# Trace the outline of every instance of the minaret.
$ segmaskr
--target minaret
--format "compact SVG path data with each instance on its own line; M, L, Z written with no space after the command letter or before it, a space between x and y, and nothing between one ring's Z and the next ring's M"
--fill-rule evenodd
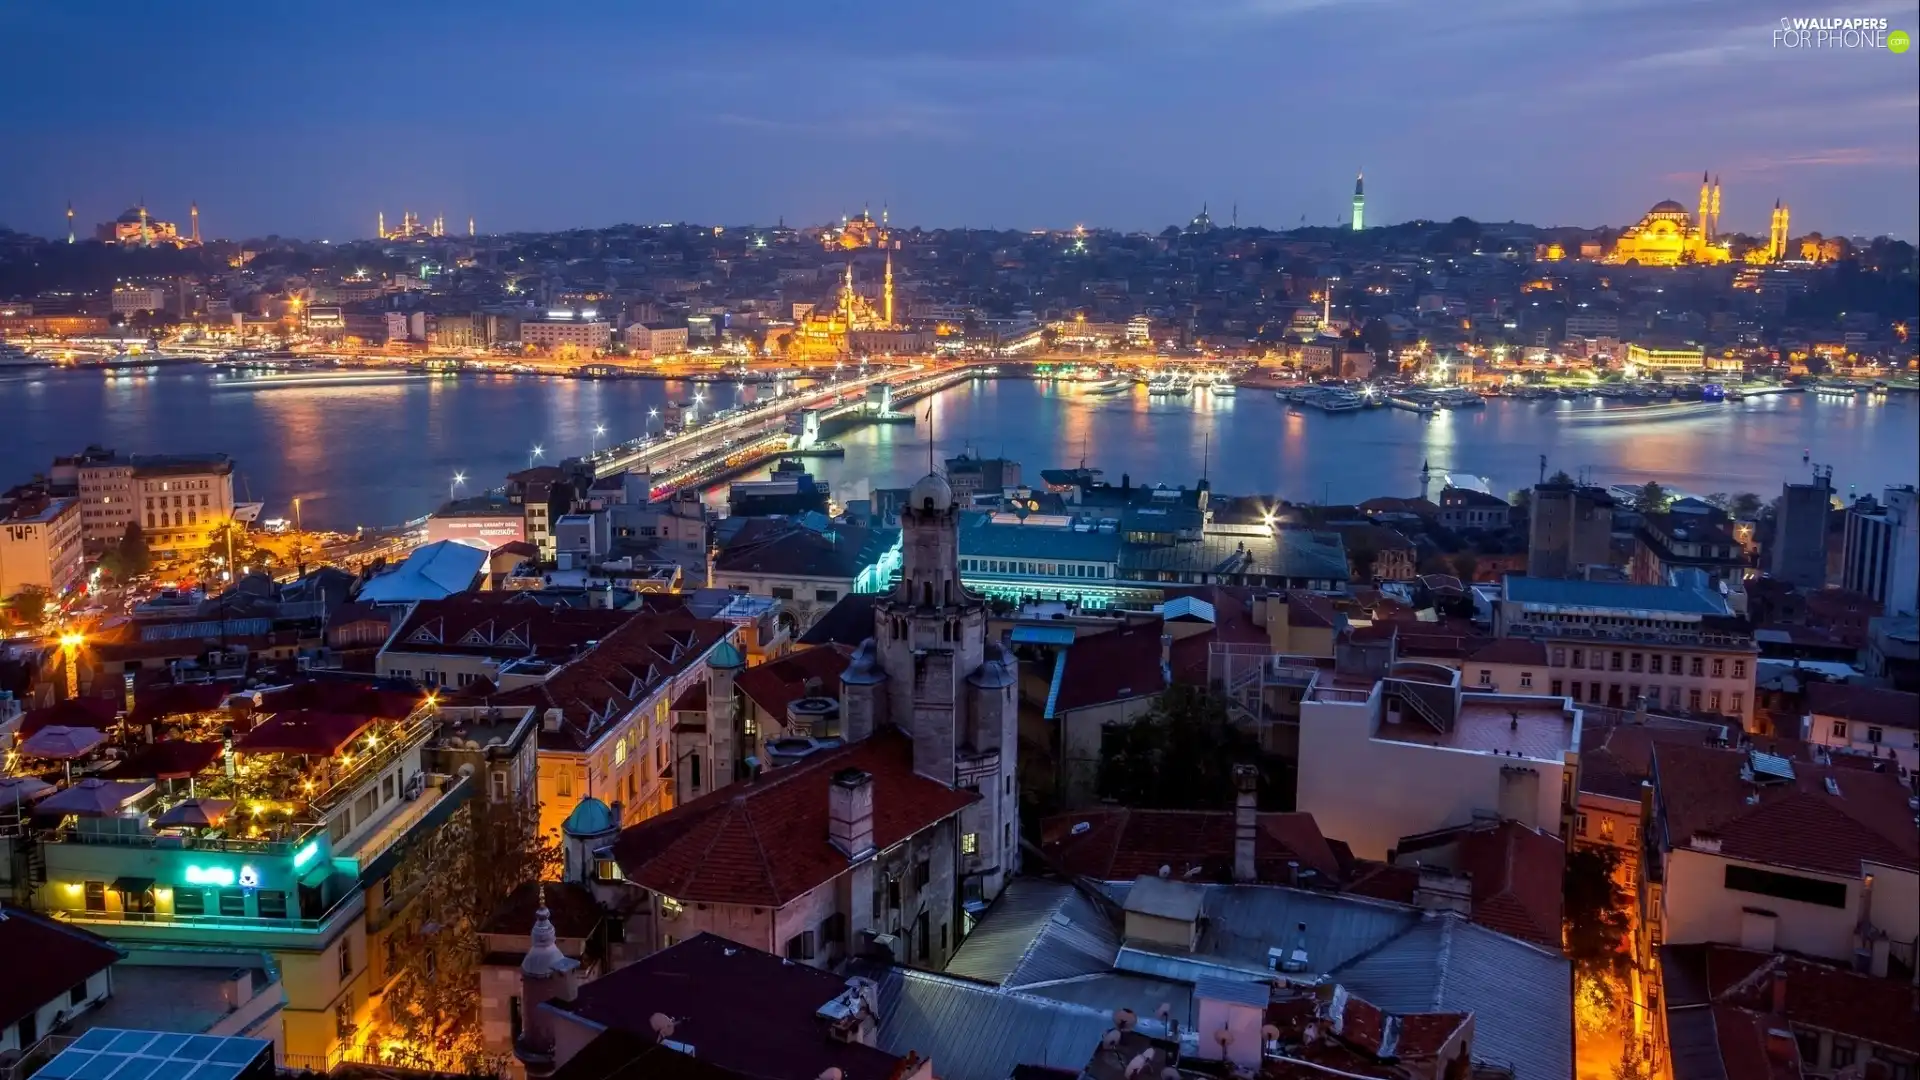
M378 238L384 240L387 236L387 232L384 225L384 211L379 211L377 215L377 234Z
M67 243L72 244L76 242L74 220L75 216L71 201L69 199L66 209L66 216L68 227Z
M885 273L883 291L883 316L885 324L889 327L894 326L894 295L891 250L889 250L886 259Z
M522 1031L514 1046L515 1057L523 1064L529 1076L547 1076L556 1069L555 1041L551 1017L542 1006L549 1001L571 1001L574 996L574 973L580 964L560 951L545 898L545 887L543 883L539 888L539 903L530 937L530 947L521 964Z
M1699 242L1703 245L1710 234L1710 220L1712 204L1710 178L1704 170L1699 195L1698 212L1695 227Z
M193 246L200 246L202 242L200 233L199 216L196 201L190 203L191 241Z
M1421 492L1420 498L1424 501L1430 500L1429 492L1432 477L1429 463L1424 460L1420 474Z
M1719 225L1721 214L1721 187L1720 178L1716 175L1713 180L1710 213L1710 226L1708 236L1709 240L1716 239L1719 233Z
M474 217L470 215L468 225L468 234L469 238L473 238L476 234L475 229L475 221Z
M1364 175L1363 171L1356 173L1356 179L1352 201L1352 230L1359 231L1363 229L1364 213Z
M148 213L144 203L144 197L142 197L141 204L139 208L139 218L142 247L151 247L151 236L148 221Z

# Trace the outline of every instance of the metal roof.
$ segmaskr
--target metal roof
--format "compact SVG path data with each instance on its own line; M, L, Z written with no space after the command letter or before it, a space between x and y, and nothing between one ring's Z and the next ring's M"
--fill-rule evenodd
M1162 545L1127 544L1119 554L1122 572L1159 571L1189 572L1213 577L1256 576L1345 581L1350 573L1343 539L1338 532L1283 528L1271 537L1207 532L1202 540Z
M994 524L982 515L958 531L958 554L963 557L975 557L1071 561L1112 564L1119 558L1120 539L1117 533L1083 532L1057 526Z
M1161 1006L1168 1006L1170 1019L1177 1022L1183 1030L1190 1029L1193 1022L1193 987L1187 983L1122 972L1106 972L1050 982L1032 984L1021 988L1022 993L1089 1007L1109 1013L1122 1008L1132 1009L1138 1017L1151 1019L1156 1017Z
M427 599L439 599L468 590L489 559L489 551L454 540L445 540L425 545L414 550L398 567L373 578L362 585L357 600L369 603L401 603Z
M1573 1074L1572 969L1564 957L1472 923L1454 914L1425 915L1414 927L1330 972L1335 981L1379 1008L1390 1013L1471 1012L1475 1017L1474 1058L1479 1061L1511 1067L1517 1080L1563 1080Z
M1022 624L1014 627L1010 638L1014 644L1024 644L1058 646L1067 646L1072 644L1077 636L1073 626L1039 626Z
M1326 973L1418 924L1421 915L1409 906L1383 901L1267 885L1203 884L1202 913L1209 922L1194 952L1167 950L1133 940L1124 944L1115 966L1125 971L1188 982L1204 977L1269 978L1268 949L1291 948L1304 923L1310 974ZM1101 887L1123 905L1134 883L1109 883Z
M1710 592L1674 586L1590 581L1575 579L1554 579L1509 575L1504 580L1503 598L1511 602L1560 608L1576 608L1686 615L1728 615L1729 609L1724 599Z
M1120 942L1118 931L1098 905L1070 884L1022 878L1011 881L948 963L946 973L1004 986L1013 987L1109 971Z
M1033 1065L1078 1072L1092 1059L1102 1035L1112 1026L1111 1010L1076 1005L1015 991L1007 991L949 976L894 967L881 971L856 963L849 971L874 978L879 985L879 1048L889 1054L915 1053L932 1060L942 1080L1007 1080L1017 1065Z
M1169 622L1184 618L1192 618L1211 623L1217 622L1214 606L1206 601L1190 595L1182 595L1167 601L1162 610L1162 620Z

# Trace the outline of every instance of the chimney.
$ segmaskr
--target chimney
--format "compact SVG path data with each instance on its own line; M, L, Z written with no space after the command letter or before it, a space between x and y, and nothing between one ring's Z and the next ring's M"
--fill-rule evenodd
M873 788L871 774L857 768L846 768L834 774L829 788L829 841L850 860L859 860L873 854Z
M1798 1049L1796 1041L1790 1030L1771 1027L1766 1030L1765 1042L1766 1052L1769 1058L1775 1062L1792 1065L1798 1064Z
M1647 721L1647 716L1649 704L1647 695L1643 694L1636 697L1636 704L1634 716L1634 723L1644 725Z
M1256 881L1257 788L1258 774L1256 768L1249 764L1237 764L1232 767L1236 793L1234 824L1235 831L1233 877L1236 882L1247 883Z

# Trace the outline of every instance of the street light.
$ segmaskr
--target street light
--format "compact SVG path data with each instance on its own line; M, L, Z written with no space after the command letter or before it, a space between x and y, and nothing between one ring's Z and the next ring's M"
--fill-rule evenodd
M604 424L596 424L592 430L592 435L590 439L590 455L597 451L597 439L605 434L605 428Z
M457 488L465 482L466 478L463 472L456 472L453 477L450 486L450 502L457 498Z
M533 468L538 459L543 455L544 451L540 445L536 444L531 449L529 461L529 469Z

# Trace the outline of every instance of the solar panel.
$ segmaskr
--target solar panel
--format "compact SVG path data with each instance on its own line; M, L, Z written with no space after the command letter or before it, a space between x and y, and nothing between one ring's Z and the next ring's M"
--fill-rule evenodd
M1781 780L1793 780L1795 774L1791 760L1782 756L1751 750L1749 754L1751 766L1754 773L1762 777Z
M271 1062L272 1044L267 1040L104 1028L92 1028L44 1066L37 1075L49 1080L235 1080L263 1060Z

